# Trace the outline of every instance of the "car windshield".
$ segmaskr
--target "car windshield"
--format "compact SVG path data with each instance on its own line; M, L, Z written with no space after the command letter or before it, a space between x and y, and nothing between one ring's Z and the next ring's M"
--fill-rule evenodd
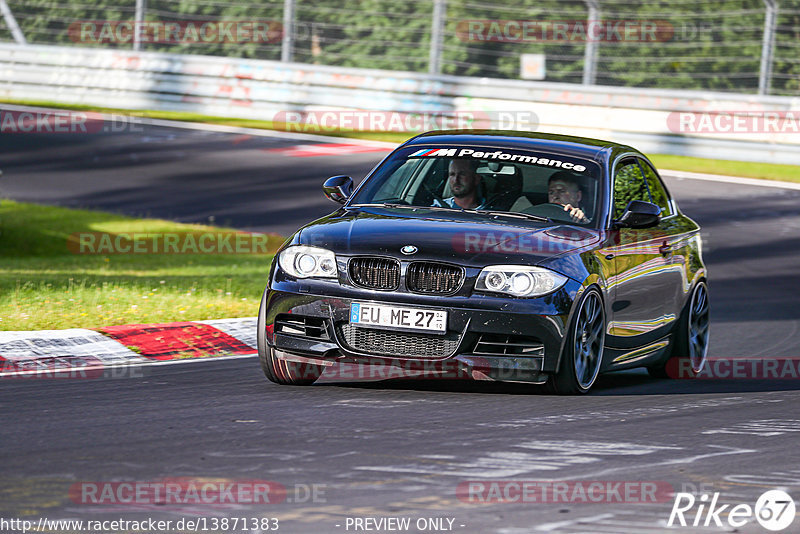
M595 226L600 206L600 166L594 161L560 155L514 149L505 149L478 147L435 147L421 148L417 146L399 150L384 162L354 196L349 205L384 204L462 210L501 212L585 226Z

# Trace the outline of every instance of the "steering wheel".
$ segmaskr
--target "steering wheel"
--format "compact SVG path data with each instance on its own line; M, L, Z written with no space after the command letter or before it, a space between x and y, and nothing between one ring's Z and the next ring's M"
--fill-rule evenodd
M553 219L570 219L568 212L565 211L563 205L554 203L544 203L542 204L538 204L524 210L525 213L546 217Z
M585 220L581 221L575 221L568 212L564 210L564 205L555 203L542 203L528 208L523 212L530 214L549 218L555 220L563 221L572 223L583 224L590 222L590 219L584 215Z

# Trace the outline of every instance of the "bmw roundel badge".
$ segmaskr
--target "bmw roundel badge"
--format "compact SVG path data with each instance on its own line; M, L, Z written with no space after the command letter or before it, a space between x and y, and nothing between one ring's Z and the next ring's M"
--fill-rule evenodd
M411 245L405 245L399 250L405 255L410 255L415 254L418 250L417 246Z

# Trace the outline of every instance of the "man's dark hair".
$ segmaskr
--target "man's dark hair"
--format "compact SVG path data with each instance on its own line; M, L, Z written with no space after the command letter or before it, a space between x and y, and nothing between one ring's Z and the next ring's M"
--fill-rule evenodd
M450 163L461 162L467 162L469 166L473 173L477 174L477 169L479 168L480 162L478 159L472 158L452 158Z
M548 184L555 180L559 180L574 184L580 191L581 185L582 180L580 176L565 170L560 170L551 175L548 180Z

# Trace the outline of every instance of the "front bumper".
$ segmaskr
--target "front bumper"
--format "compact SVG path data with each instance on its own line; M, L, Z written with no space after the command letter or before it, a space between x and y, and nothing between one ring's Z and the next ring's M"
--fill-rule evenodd
M424 375L509 381L542 382L557 369L570 310L581 285L571 280L559 290L544 297L526 299L500 296L474 295L467 297L443 297L363 290L327 282L280 282L267 289L265 297L264 330L266 342L286 359L330 366L336 363L352 363L398 367ZM448 310L447 334L439 335L360 327L361 338L353 337L353 325L349 324L350 304L356 301ZM414 351L400 350L405 341L433 349ZM380 345L370 343L378 339L382 340Z

